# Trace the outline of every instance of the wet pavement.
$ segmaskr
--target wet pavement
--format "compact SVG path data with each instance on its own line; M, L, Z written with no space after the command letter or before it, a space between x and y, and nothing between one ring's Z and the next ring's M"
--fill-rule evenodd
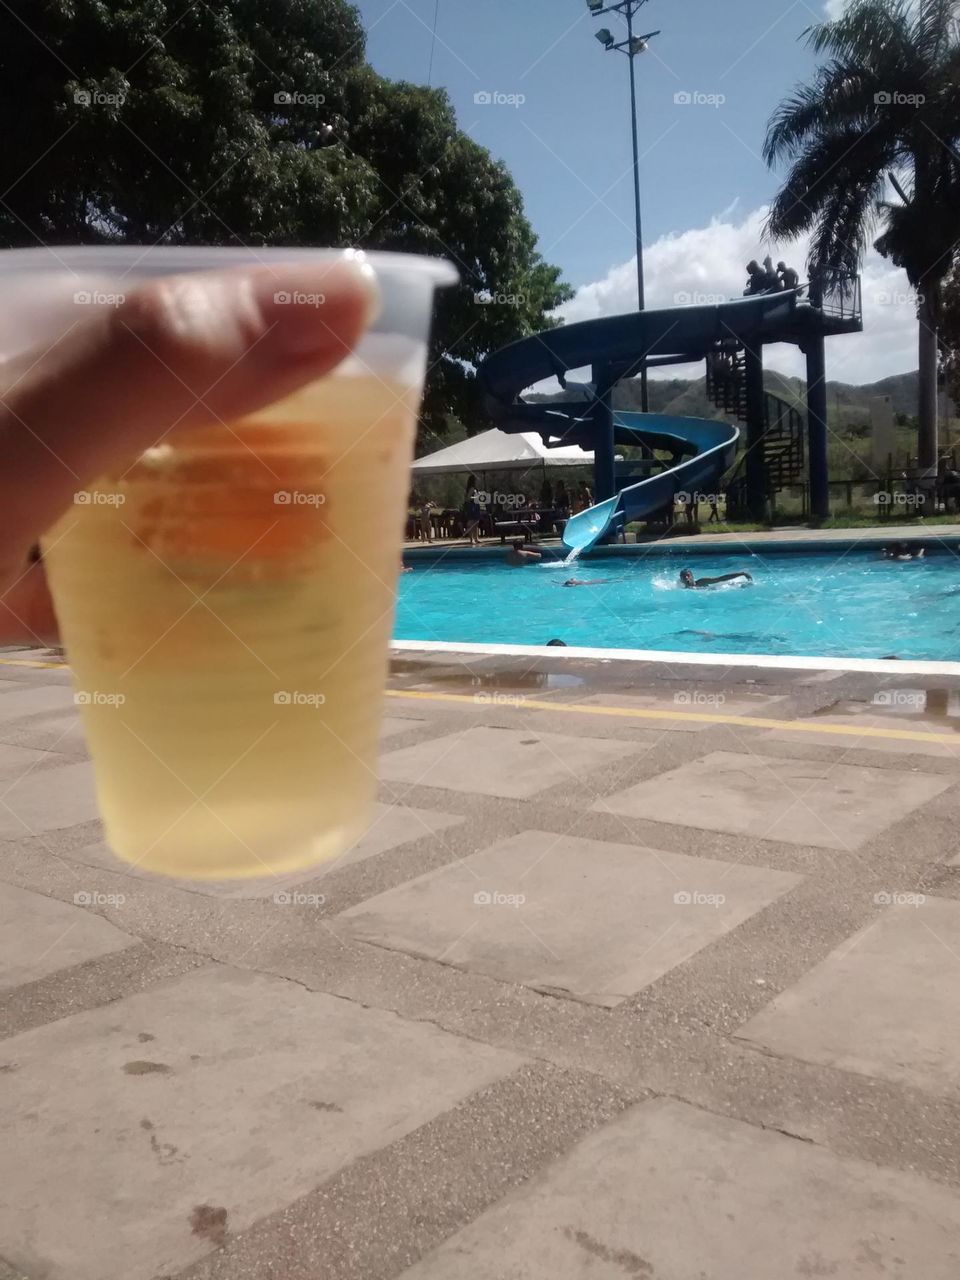
M216 884L165 880L118 863L103 842L67 669L38 653L0 654L0 1280L467 1280L755 1280L822 1276L853 1280L955 1280L960 1257L960 678L537 657L398 653L388 689L376 819L358 846L333 865L289 878Z

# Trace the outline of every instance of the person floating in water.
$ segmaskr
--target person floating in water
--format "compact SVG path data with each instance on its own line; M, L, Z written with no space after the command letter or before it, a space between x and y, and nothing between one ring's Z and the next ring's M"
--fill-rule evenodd
M517 539L513 541L511 551L507 553L506 562L512 566L522 566L540 561L542 557L540 552L532 549L526 548L523 539Z
M909 561L923 558L925 551L924 546L912 547L904 542L895 542L882 549L880 558L901 561Z
M572 578L561 584L565 587L572 587L588 585L599 585L607 582L610 580L583 580L575 578Z
M724 582L742 579L749 583L753 582L752 576L747 571L739 571L715 577L708 577L695 579L691 569L683 569L680 574L679 579L682 586L688 589L701 589Z

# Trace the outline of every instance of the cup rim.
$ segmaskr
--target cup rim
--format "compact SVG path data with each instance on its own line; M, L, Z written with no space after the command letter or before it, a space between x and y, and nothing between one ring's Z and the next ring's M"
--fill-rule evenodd
M74 245L0 249L0 277L46 271L80 274L107 273L122 278L129 275L135 278L238 266L268 266L279 263L351 261L369 265L377 274L425 278L436 287L448 287L458 282L460 275L455 265L447 259L411 253L343 248L231 246L141 245L118 244L78 246Z

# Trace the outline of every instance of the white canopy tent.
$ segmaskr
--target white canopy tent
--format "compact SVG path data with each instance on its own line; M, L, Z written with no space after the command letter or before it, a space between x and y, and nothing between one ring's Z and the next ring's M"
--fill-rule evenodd
M413 472L419 476L460 473L481 473L527 469L581 466L592 466L595 455L576 446L564 446L552 449L546 447L537 433L508 434L497 429L492 429L423 457L413 463Z

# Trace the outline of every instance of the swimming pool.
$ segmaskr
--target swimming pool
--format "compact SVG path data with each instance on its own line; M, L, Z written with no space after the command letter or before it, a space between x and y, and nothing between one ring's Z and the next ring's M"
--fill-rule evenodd
M921 561L897 562L879 560L879 549L845 548L813 552L742 551L684 556L682 551L591 559L565 567L556 562L511 569L501 558L474 563L422 562L401 577L395 637L402 640L541 645L556 637L571 646L819 657L960 661L960 548L930 549ZM689 565L697 578L747 569L755 579L753 586L730 584L694 591L679 588L678 570ZM600 581L597 585L569 588L562 584L569 577Z

